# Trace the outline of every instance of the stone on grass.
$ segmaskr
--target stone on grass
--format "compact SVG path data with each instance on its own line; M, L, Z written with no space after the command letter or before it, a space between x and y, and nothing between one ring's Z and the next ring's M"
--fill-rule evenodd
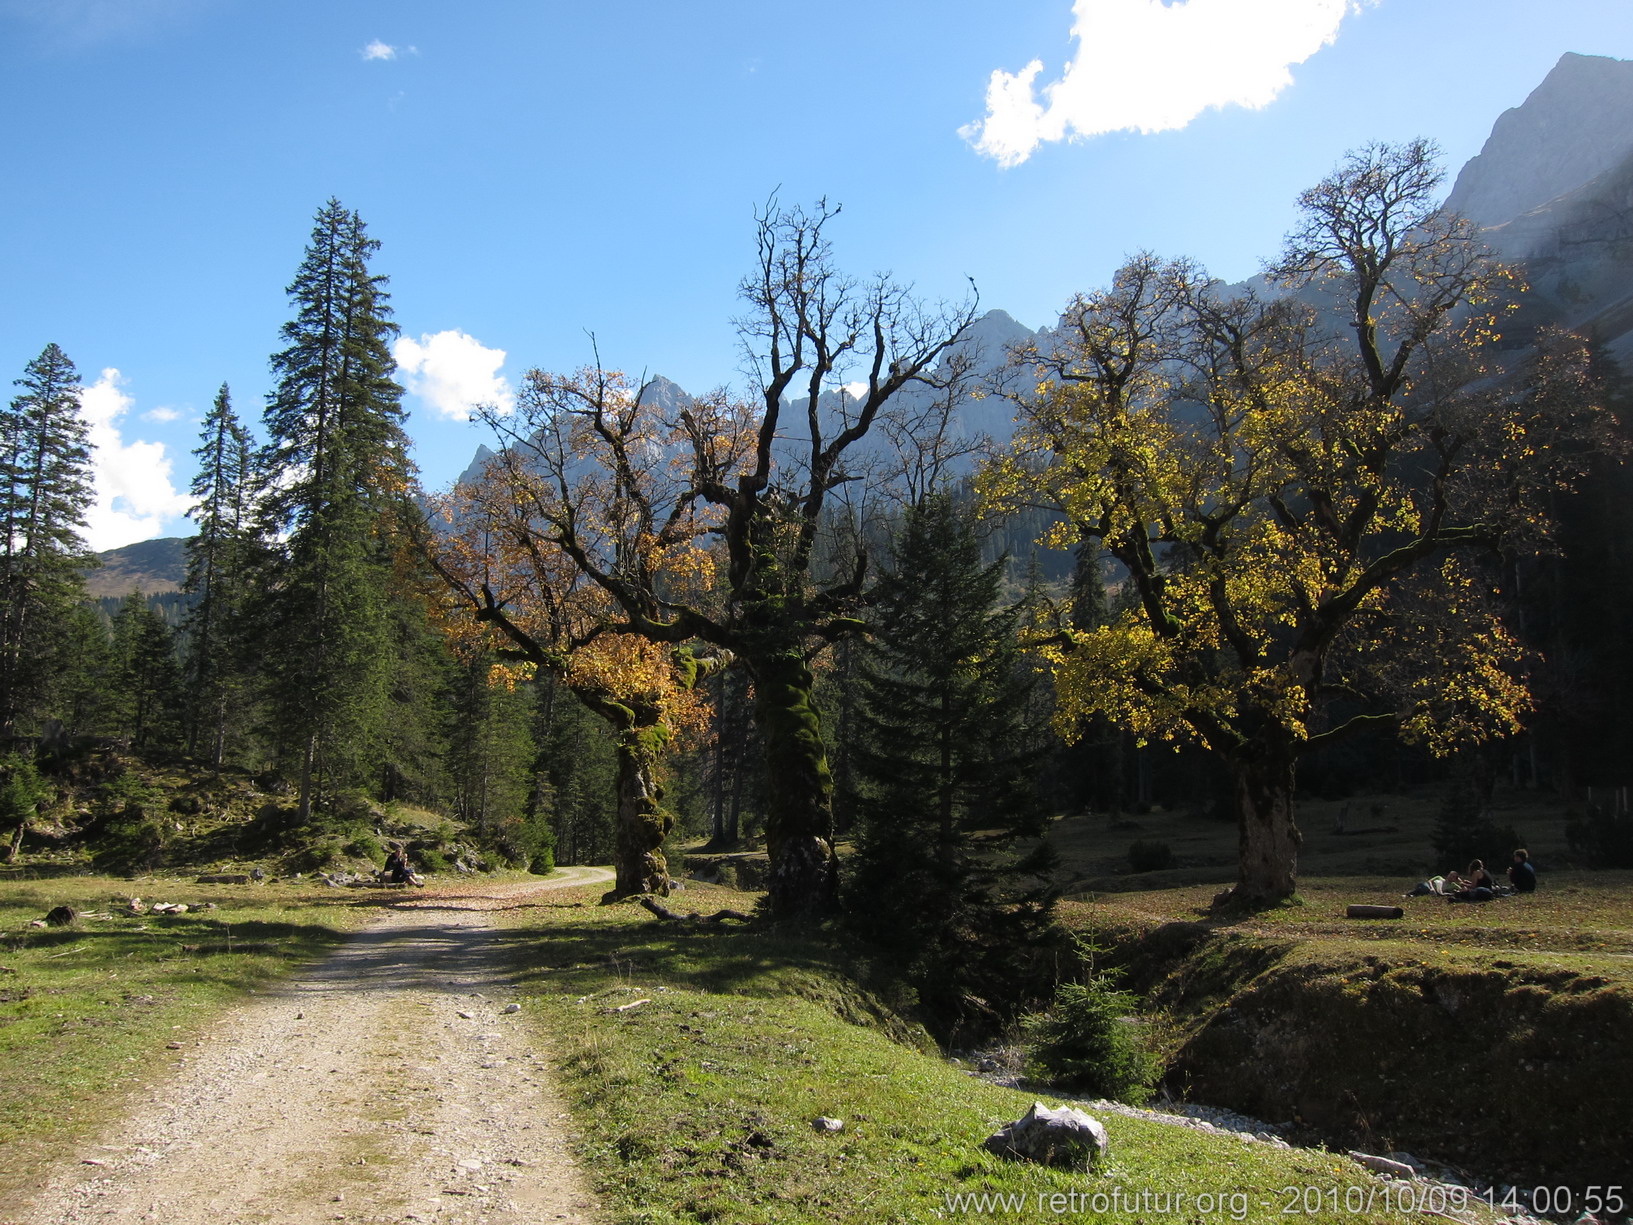
M1415 1176L1416 1172L1411 1165L1389 1158L1352 1150L1348 1154L1355 1162L1376 1173L1386 1174L1398 1179L1409 1179Z
M815 1131L823 1133L837 1133L843 1129L844 1124L842 1120L827 1116L818 1116L812 1120L812 1126Z
M1049 1108L1035 1101L1025 1116L1001 1128L983 1143L987 1150L1005 1159L1031 1162L1081 1171L1089 1171L1106 1156L1109 1146L1106 1130L1100 1121L1073 1107Z

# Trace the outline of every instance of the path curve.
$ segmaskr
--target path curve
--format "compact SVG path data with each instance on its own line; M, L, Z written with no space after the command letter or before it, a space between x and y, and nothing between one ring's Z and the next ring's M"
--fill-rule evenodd
M594 1221L596 1208L568 1148L572 1125L524 1011L505 1012L513 992L507 942L523 937L494 924L488 912L522 904L539 892L612 880L606 869L565 868L543 881L512 884L469 882L407 894L322 962L226 1013L184 1056L181 1069L149 1089L146 1101L121 1123L84 1147L16 1219L34 1225L151 1222L161 1225L308 1225L315 1222L541 1223Z

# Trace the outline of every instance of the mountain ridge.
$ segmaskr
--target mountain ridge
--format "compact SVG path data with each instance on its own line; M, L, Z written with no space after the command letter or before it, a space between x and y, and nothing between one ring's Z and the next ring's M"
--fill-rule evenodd
M185 578L186 563L185 546L189 537L164 537L139 542L95 554L100 564L85 571L86 593L93 599L125 596L138 591L150 596L180 591Z
M1499 114L1481 151L1462 166L1444 205L1484 228L1496 227L1579 187L1612 169L1633 152L1633 61L1567 51L1520 105Z

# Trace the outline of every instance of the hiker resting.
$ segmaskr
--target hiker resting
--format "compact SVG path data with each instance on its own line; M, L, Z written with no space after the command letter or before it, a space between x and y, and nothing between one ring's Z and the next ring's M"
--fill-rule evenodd
M1473 859L1462 877L1462 886L1456 893L1448 893L1448 900L1459 902L1488 902L1497 896L1495 880L1485 868L1482 859Z
M401 844L394 844L381 872L382 879L392 884L417 884L415 875L410 866L405 847Z
M1537 882L1535 869L1529 862L1528 850L1521 848L1513 851L1513 863L1507 870L1508 879L1516 893L1530 893L1535 891Z

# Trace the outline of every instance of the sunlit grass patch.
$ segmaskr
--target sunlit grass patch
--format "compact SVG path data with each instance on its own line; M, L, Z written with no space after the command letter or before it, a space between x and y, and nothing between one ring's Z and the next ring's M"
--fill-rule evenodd
M1023 1114L1035 1096L987 1084L909 1040L912 1028L892 1019L848 979L837 952L819 937L661 924L634 906L595 907L585 890L506 914L539 937L523 980L542 1040L553 1047L575 1113L581 1153L615 1220L626 1222L900 1222L994 1215L1027 1220L1055 1219L1068 1209L1073 1220L1127 1220L1143 1193L1150 1219L1281 1220L1287 1186L1321 1188L1321 1195L1355 1204L1379 1185L1344 1157L1267 1145L1107 1114L1113 1152L1107 1169L1086 1176L1003 1161L980 1148L988 1134ZM698 889L684 904L707 912L742 895ZM1389 1221L1391 1213L1338 1210L1329 1219ZM843 1120L839 1133L817 1131L818 1115ZM1177 1213L1158 1212L1160 1194Z

